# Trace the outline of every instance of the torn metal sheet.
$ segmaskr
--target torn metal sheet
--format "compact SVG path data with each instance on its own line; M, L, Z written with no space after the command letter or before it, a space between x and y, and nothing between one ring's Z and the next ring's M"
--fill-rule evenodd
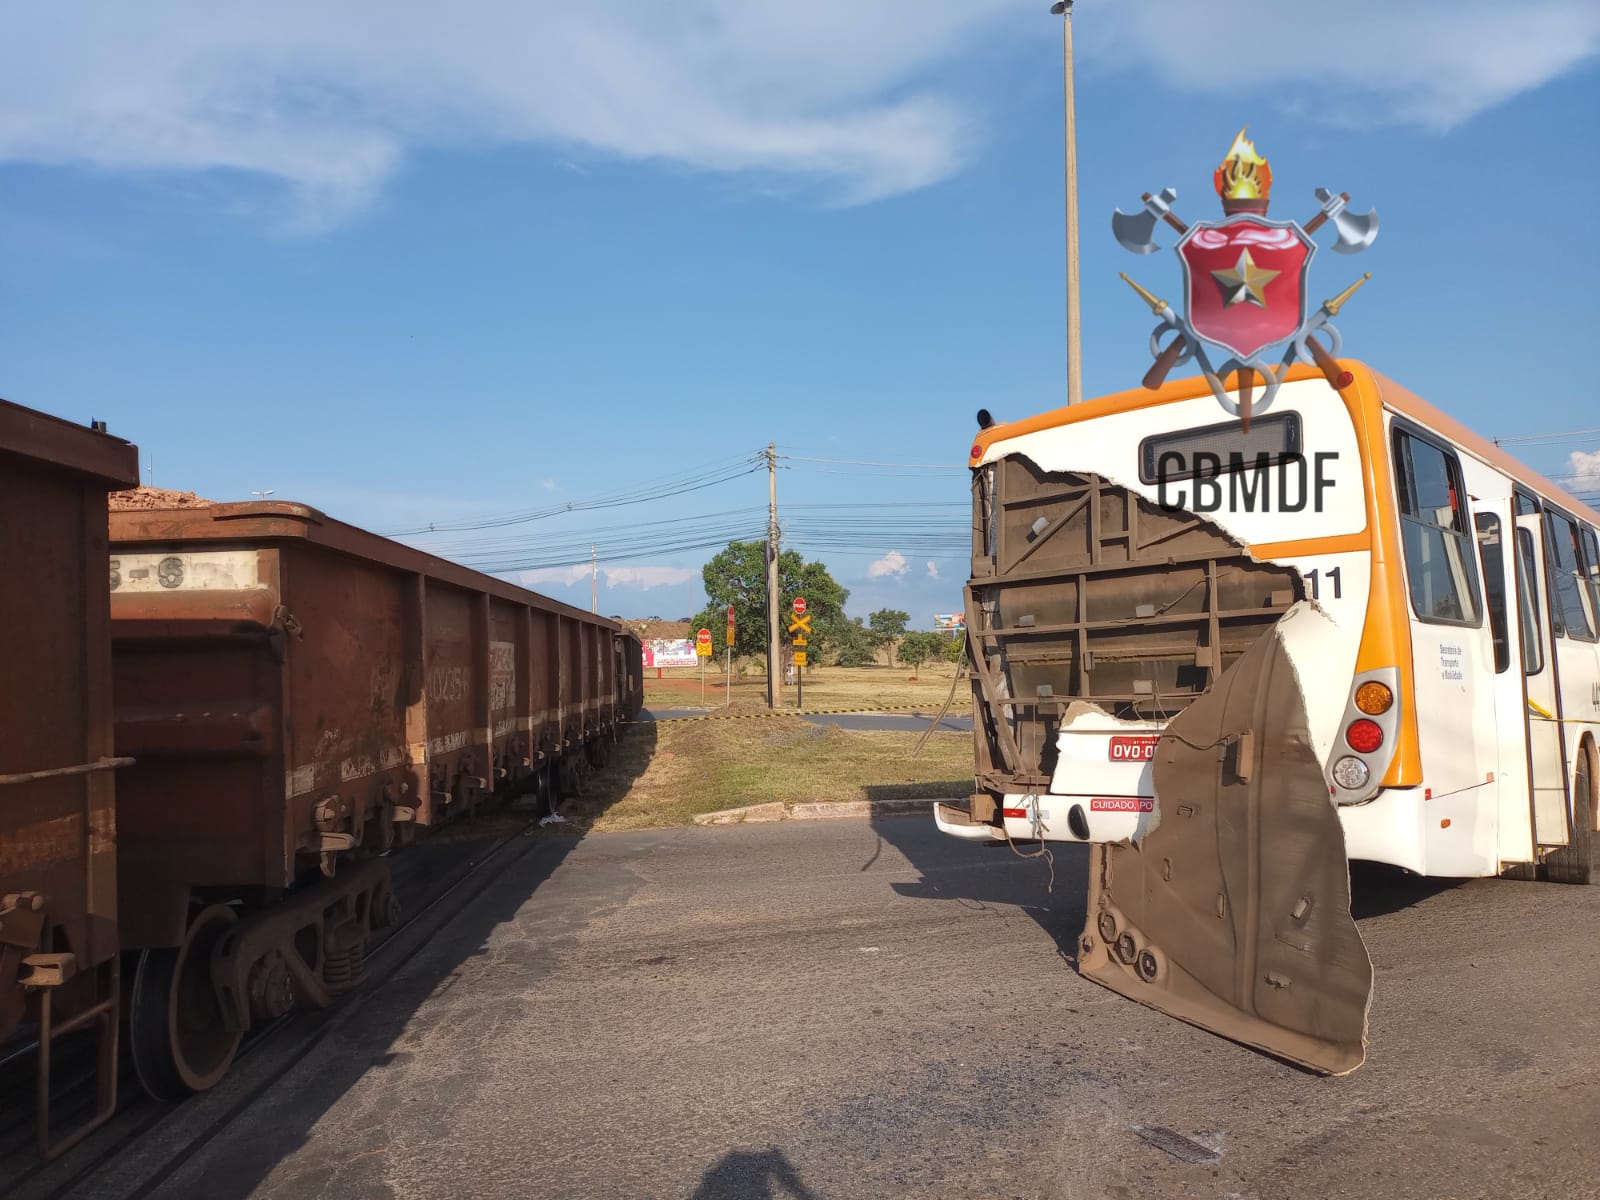
M1080 970L1088 977L1130 998L1211 1031L1318 1071L1343 1075L1363 1063L1372 983L1372 966L1350 911L1349 874L1343 834L1309 733L1304 697L1279 629L1250 647L1209 690L1171 720L1155 754L1154 780L1161 820L1138 842L1093 846L1087 923L1080 944Z

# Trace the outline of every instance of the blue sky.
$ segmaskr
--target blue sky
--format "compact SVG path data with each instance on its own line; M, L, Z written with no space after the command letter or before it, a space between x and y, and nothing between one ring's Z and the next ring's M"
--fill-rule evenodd
M81 421L97 416L139 445L153 482L232 500L265 488L382 532L475 521L719 477L776 441L785 543L823 561L851 591L850 612L902 607L919 627L959 605L967 486L963 462L979 406L1012 418L1063 402L1060 20L1015 0L817 0L803 7L752 0L698 0L614 9L568 4L284 3L244 14L215 4L0 3L0 396ZM1110 238L1109 213L1169 184L1190 220L1218 215L1209 175L1242 124L1274 166L1273 216L1310 217L1319 184L1381 212L1382 235L1359 260L1319 254L1311 289L1320 298L1369 268L1375 277L1340 317L1347 352L1370 361L1489 435L1600 427L1591 369L1597 242L1589 215L1600 180L1600 8L1588 1L1345 3L1337 20L1266 0L1078 2L1076 21L1085 395L1134 387L1146 366L1150 314L1116 277L1124 269L1163 296L1177 294L1175 260L1131 257ZM601 612L681 617L700 607L699 568L713 550L682 546L763 528L767 477L760 470L676 496L411 539L492 570L568 561L599 545ZM1532 465L1600 491L1600 436L1527 448ZM526 575L537 589L587 606L586 567Z

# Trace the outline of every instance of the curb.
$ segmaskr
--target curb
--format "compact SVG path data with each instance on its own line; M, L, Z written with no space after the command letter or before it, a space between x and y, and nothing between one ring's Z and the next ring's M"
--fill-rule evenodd
M926 813L942 798L925 798L881 801L804 802L771 802L695 815L691 820L700 826L752 823L763 823L787 820L810 820L870 817Z

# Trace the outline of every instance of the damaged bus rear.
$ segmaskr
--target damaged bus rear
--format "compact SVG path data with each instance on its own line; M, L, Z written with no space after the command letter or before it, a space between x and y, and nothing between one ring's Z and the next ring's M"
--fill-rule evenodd
M1574 852L1595 817L1574 807L1560 839L1533 831L1528 774L1496 789L1513 756L1496 748L1500 724L1525 725L1522 698L1493 699L1508 634L1484 614L1495 589L1482 536L1481 496L1554 486L1460 444L1473 435L1362 363L1341 361L1349 384L1336 391L1316 368L1291 368L1270 407L1246 425L1220 408L1203 378L1112 396L981 431L973 448L973 545L966 614L974 692L976 790L967 806L940 804L935 819L944 833L978 841L1091 843L1090 892L1079 969L1108 987L1190 1022L1322 1072L1345 1073L1363 1062L1372 968L1349 910L1349 857L1393 864L1422 874L1479 875ZM1418 703L1434 712L1419 738Z

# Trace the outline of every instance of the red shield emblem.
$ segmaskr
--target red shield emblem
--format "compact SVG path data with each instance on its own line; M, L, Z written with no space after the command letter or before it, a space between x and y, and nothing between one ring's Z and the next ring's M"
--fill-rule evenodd
M1185 267L1186 321L1195 335L1229 350L1240 359L1247 359L1269 345L1292 337L1305 321L1305 276L1316 246L1299 225L1241 214L1221 223L1196 222L1175 247Z

